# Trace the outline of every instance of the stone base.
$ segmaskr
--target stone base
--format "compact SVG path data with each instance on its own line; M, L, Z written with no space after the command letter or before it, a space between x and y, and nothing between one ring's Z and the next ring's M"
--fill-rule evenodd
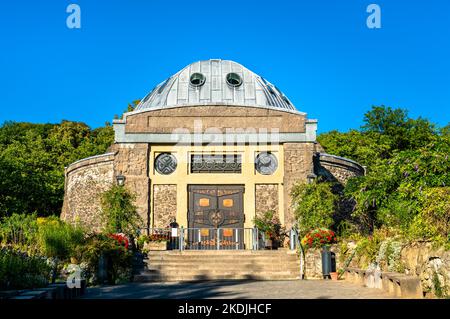
M167 242L146 242L144 245L143 249L145 250L152 251L163 251L167 250Z

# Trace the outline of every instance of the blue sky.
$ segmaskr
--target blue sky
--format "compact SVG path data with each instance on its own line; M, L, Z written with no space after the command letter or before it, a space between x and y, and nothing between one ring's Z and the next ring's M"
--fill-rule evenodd
M113 0L29 1L17 0L0 3L0 123L7 120L56 123L64 119L85 122L93 127L101 126L125 109L128 102L144 97L155 85L191 62L213 58L232 59L261 75L281 89L300 110L319 120L319 132L335 129L343 131L360 126L363 115L373 105L383 104L408 109L412 117L423 116L443 126L450 121L450 1L446 0L357 0L271 1L257 0L221 1ZM71 2L81 6L81 30L68 29L66 25L66 8ZM371 2L381 6L382 29L368 29L366 8Z

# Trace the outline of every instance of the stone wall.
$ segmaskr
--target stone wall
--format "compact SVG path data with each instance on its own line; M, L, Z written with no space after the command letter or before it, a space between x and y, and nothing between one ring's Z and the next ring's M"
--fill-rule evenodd
M109 188L114 181L114 170L113 166L114 156L113 152L81 160L70 165L65 171L65 192L64 201L61 218L70 223L78 223L91 229L97 231L101 229L102 225L101 218L101 194Z
M349 159L323 153L316 153L314 156L314 171L317 176L321 176L330 181L337 181L342 184L345 184L349 178L359 176L363 176L365 172L363 167L359 164Z
M158 228L164 228L169 226L171 218L176 218L177 208L177 186L168 184L160 185L153 185L153 227Z
M278 184L256 184L255 187L255 210L257 216L262 216L266 212L270 210L275 211L276 215L279 216L278 189Z
M436 295L436 280L438 280L442 291L450 295L450 251L443 248L434 248L432 244L428 242L414 242L402 246L398 262L399 267L396 271L403 273L407 275L412 275L420 278L422 289L425 294L432 297ZM311 249L306 251L305 258L306 259L305 270L307 279L322 279L322 268L321 254L319 249ZM345 263L349 257L344 258L340 254L341 245L332 245L330 250L336 254L336 270L343 268ZM366 269L369 262L363 255L362 258L355 256L347 266L362 269ZM350 241L347 245L347 251L346 256L350 256L356 247L356 243ZM381 271L389 271L385 265L385 261L380 261L380 267Z
M306 279L323 279L322 270L321 249L308 249L305 254L305 271ZM329 250L335 254L336 270L337 272L343 265L339 258L339 247L333 244Z
M136 195L136 199L135 203L138 212L142 218L144 223L143 227L146 227L150 221L149 215L150 199L149 195L150 191L150 180L148 176L149 162L149 144L145 143L134 143L132 144L123 143L119 144L115 144L112 148L116 153L114 163L114 170L115 174L122 174L125 178L125 186Z
M431 243L422 242L409 244L402 249L401 254L401 264L405 273L417 276L421 279L422 288L425 293L432 295L436 294L435 282L433 282L433 277L436 276L435 281L438 280L441 287L450 295L450 251L443 248L433 248Z
M223 106L219 105L215 106L189 106L169 108L144 112L126 114L126 125L125 129L126 133L171 133L174 129L187 128L190 132L194 132L195 126L195 122L201 120L202 132L209 128L217 128L224 131L228 128L243 128L266 129L270 132L271 129L275 129L280 132L305 132L305 115L256 107Z
M284 209L285 223L286 229L289 229L294 221L294 215L290 193L294 185L298 182L306 182L307 175L313 172L313 156L315 148L315 143L283 143L284 151L284 176L283 180L284 186L284 201L285 205Z

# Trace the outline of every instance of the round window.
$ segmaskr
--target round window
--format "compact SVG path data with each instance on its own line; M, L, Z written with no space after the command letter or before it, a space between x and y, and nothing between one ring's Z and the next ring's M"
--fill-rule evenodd
M202 73L193 73L190 78L190 82L194 87L198 87L202 86L205 82L206 78L205 77Z
M267 152L263 152L258 154L255 160L255 167L258 172L263 175L269 175L273 174L276 170L278 166L277 158L272 154Z
M164 175L168 175L172 173L176 170L177 166L177 161L174 155L173 155L169 153L163 153L159 155L158 155L155 160L155 168L157 172Z
M241 85L242 83L242 78L236 73L228 73L226 76L226 78L227 84L233 87L237 87Z

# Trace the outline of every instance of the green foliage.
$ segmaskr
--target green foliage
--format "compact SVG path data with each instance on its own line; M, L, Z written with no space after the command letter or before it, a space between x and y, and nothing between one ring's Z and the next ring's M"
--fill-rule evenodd
M392 149L390 138L377 132L361 132L357 130L350 130L349 132L343 133L336 131L332 131L320 134L317 138L318 142L324 147L327 153L341 156L353 159L362 165L368 166L377 161L383 159L390 157Z
M51 270L49 265L47 264L46 259L40 256L32 256L10 247L0 247L0 290L19 289L24 289L44 287L48 284Z
M39 227L37 239L38 241L40 250L43 255L61 260L66 260L74 255L75 248L83 243L85 235L82 229L71 225L62 221L55 217L51 217L44 219L39 220Z
M124 233L128 236L136 236L139 229L143 223L142 219L138 213L134 204L133 203L135 199L135 195L130 192L126 187L114 185L111 188L102 194L102 209L104 216L106 227L106 232L111 233Z
M88 265L87 269L88 277L92 278L91 283L98 283L97 273L98 275L100 259L103 258L105 262L109 265L107 274L109 283L119 283L129 281L131 277L132 261L132 252L121 245L114 239L102 234L95 234L87 238L84 245L77 248L77 258Z
M24 249L30 249L36 245L36 241L38 230L38 226L36 220L36 214L27 215L25 214L12 214L11 216L2 218L0 224L0 243L3 245L8 245L19 248Z
M268 238L277 240L281 240L281 237L284 230L282 226L278 217L276 216L274 211L270 210L266 212L261 216L256 216L253 221L256 228L263 232Z
M113 128L108 124L104 127L93 130L83 123L64 121L59 124L40 124L5 122L0 128L0 216L6 216L16 213L23 213L30 214L36 211L39 216L47 216L60 213L64 194L64 167L79 159L104 153L113 142Z
M400 230L405 236L411 239L417 238L443 241L444 237L448 241L448 207L444 203L450 203L450 195L447 188L450 183L450 159L450 136L447 128L437 129L433 123L421 118L415 119L409 118L406 110L381 106L375 107L365 114L364 123L360 131L354 130L347 133L330 132L319 136L318 139L327 152L353 159L367 166L367 176L350 179L346 185L343 193L346 200L354 204L350 219L359 227L347 227L351 223L346 220L344 230L347 234L352 231L359 232L366 235L383 226Z
M419 213L415 215L410 229L410 236L414 238L420 238L425 239L434 238L444 242L449 242L450 226L450 187L436 187L434 188L430 188L424 191L421 204L422 208Z
M432 277L432 282L434 295L438 298L444 298L448 297L447 291L447 287L442 285L439 279L439 276L437 272L435 271L434 270Z
M302 237L309 231L313 229L322 227L329 228L334 224L333 216L336 210L336 205L338 197L332 191L332 184L328 183L315 183L308 184L298 183L292 189L291 194L295 211L295 215L298 220L300 233Z

